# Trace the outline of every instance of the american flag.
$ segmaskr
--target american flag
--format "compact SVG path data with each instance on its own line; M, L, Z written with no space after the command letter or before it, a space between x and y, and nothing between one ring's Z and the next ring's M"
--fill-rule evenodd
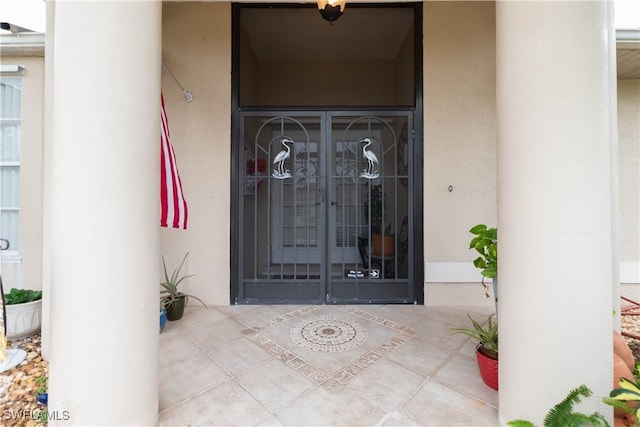
M187 203L184 197L180 178L177 167L174 151L171 144L167 117L165 111L164 99L161 93L161 145L160 168L161 226L182 229L187 229L188 211Z

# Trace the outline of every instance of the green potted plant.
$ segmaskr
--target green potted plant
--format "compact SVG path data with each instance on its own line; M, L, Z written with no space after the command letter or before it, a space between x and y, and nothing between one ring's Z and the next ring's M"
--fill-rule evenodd
M162 332L168 320L167 317L167 312L163 305L161 301L160 305L159 314L159 331Z
M184 309L190 297L196 299L206 307L206 305L202 300L195 296L186 294L178 290L178 287L181 282L192 275L181 276L180 272L189 254L188 251L179 266L169 276L164 258L162 257L164 276L164 280L160 284L165 289L161 291L162 296L160 301L161 307L166 310L167 320L172 321L181 319L184 313Z
M489 315L485 326L476 321L469 314L468 316L472 323L473 328L452 328L453 333L460 333L468 336L477 341L476 352L476 357L481 376L486 385L498 391L498 323L493 321L493 314Z
M33 290L12 288L9 293L4 295L4 300L6 312L6 333L7 339L18 339L30 336L39 332L41 328L42 290L35 291Z
M382 255L389 257L395 255L395 240L391 230L393 225L388 220L388 213L387 206L382 187L381 185L367 185L368 195L364 201L364 210L365 218L369 220L372 242L372 250L375 255Z
M589 426L596 427L608 427L609 424L604 416L598 412L588 415L578 412L574 412L573 407L581 402L581 397L588 397L592 395L591 391L586 385L582 384L578 388L571 390L565 398L548 411L543 421L545 427ZM535 424L527 420L518 420L507 421L508 427L535 427Z
M482 284L485 290L485 294L488 299L489 295L488 288L484 278L492 279L493 285L494 299L496 310L496 317L498 312L497 304L498 300L498 266L497 243L497 229L488 227L483 224L478 224L469 230L474 236L470 242L469 248L477 251L480 255L473 261L474 267L481 269L482 280Z
M623 377L619 381L619 387L612 390L608 397L604 397L603 402L614 407L614 416L619 417L616 413L616 410L621 410L622 413L629 414L631 420L636 426L640 417L640 382L637 378L638 370L640 362L637 362L633 373L634 377L633 380ZM621 418L625 418L624 414Z

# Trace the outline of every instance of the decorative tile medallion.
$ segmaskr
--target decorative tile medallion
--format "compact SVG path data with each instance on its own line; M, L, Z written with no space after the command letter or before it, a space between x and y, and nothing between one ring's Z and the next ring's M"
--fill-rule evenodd
M322 306L306 306L301 308L247 328L241 331L246 338L300 374L315 382L331 393L338 391L373 364L386 357L397 348L417 335L417 331L399 323L365 312L353 306L332 306L338 310L353 317L366 320L395 332L394 336L380 344L372 350L356 358L336 372L327 372L309 362L294 352L280 345L261 333L265 329L269 328L294 317L305 316ZM359 347L367 338L367 330L350 316L329 316L325 315L308 318L296 324L292 329L290 334L295 343L304 349L315 350L317 345L317 351L345 351Z
M291 330L290 334L292 341L299 346L309 350L323 352L338 352L351 350L357 348L367 340L367 331L362 325L351 318L346 316L322 315L306 319L295 325Z

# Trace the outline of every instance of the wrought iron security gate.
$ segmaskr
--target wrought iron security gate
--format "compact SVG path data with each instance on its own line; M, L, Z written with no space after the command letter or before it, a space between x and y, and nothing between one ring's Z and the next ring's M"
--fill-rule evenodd
M414 303L415 295L412 269L413 261L413 202L408 189L412 188L413 115L411 111L348 112L344 111L244 111L239 114L237 162L238 211L236 252L238 285L236 303L374 303L391 302Z

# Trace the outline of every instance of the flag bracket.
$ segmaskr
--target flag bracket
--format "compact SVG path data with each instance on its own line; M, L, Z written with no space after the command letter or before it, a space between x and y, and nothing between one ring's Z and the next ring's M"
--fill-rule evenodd
M162 66L170 75L176 83L182 92L185 98L185 101L189 103L193 101L193 96L191 92L185 89L178 80L173 73L164 62L162 62Z

